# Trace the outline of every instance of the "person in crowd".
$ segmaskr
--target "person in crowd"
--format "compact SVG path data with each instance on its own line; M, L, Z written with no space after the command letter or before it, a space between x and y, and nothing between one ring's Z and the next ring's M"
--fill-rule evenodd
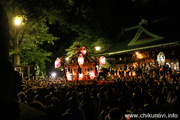
M65 112L69 113L73 113L71 114L76 118L74 119L81 120L86 120L85 117L86 117L84 112L82 108L80 107L78 102L75 98L71 98L70 100L69 98L69 109Z
M84 111L86 120L96 120L97 116L98 116L97 107L93 100L90 96L89 92L85 91L86 92L83 92L82 98L83 96L82 103L81 101L80 106L83 110Z
M103 79L106 80L107 73L107 69L103 68L101 68L99 72L98 79L99 82L101 76L105 78Z

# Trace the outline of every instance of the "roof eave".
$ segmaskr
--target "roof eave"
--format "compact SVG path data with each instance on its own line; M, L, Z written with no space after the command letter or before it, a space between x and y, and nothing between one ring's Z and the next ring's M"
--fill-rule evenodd
M109 55L109 56L114 54L118 54L128 52L139 50L145 49L158 47L163 46L171 45L175 44L178 45L179 44L178 40L177 42L166 43L162 44L154 45L144 47L140 47L131 49L123 50L114 52L104 53L100 55Z

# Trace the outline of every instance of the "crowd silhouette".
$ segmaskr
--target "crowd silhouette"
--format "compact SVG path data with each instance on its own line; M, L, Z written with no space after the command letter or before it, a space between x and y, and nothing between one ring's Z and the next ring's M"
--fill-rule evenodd
M125 76L120 78L114 82L99 84L95 83L91 84L60 84L50 82L46 80L27 80L22 84L22 88L20 92L17 97L18 101L28 105L37 109L47 114L50 119L57 120L94 120L121 120L126 119L124 114L131 113L138 113L136 114L147 113L155 114L162 113L172 113L179 114L180 110L179 98L180 92L179 85L180 77L176 76L172 78L172 76L167 77L160 74L156 76L152 73L148 74L144 74L136 76Z

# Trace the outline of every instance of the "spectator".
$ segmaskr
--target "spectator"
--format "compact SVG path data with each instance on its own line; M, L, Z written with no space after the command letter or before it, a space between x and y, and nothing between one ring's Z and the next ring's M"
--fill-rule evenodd
M120 119L124 116L123 115L119 108L114 108L112 109L111 109L106 117L106 120L122 120Z
M80 108L77 100L75 99L70 99L69 102L69 109L65 112L69 113L73 113L72 114L76 119L77 120L86 120L85 117L85 115L83 109Z
M98 115L97 112L98 114L96 104L94 102L92 98L90 98L90 94L89 93L85 91L83 94L83 99L81 103L80 102L80 106L83 110L84 111L86 120L96 120L96 119Z

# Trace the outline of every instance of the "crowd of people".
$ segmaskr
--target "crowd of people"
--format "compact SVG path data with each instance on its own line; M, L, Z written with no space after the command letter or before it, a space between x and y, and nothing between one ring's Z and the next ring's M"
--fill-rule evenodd
M37 109L47 114L50 119L57 120L124 120L128 119L124 115L130 113L136 114L149 113L153 114L168 113L174 113L178 115L180 112L180 91L179 87L180 77L176 76L172 76L168 71L166 75L160 73L152 72L148 74L142 72L142 74L138 74L135 76L122 76L118 78L115 82L106 83L102 84L97 84L95 81L91 84L82 84L78 83L72 84L66 84L56 83L50 82L46 80L27 80L22 84L22 88L20 92L17 97L18 101L28 105Z

